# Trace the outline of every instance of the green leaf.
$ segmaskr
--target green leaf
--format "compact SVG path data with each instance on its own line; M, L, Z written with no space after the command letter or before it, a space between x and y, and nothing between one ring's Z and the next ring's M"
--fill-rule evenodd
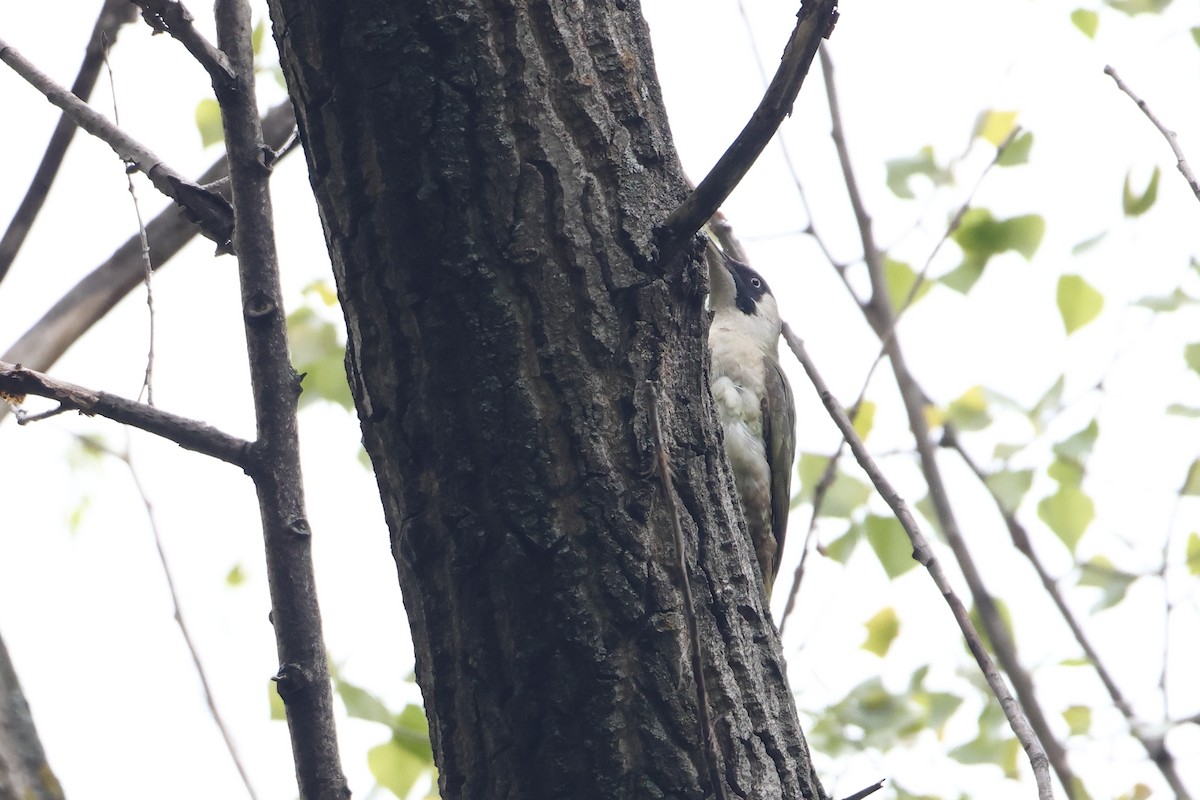
M864 400L859 406L858 411L855 415L852 421L853 427L861 440L865 441L873 427L877 406L873 401Z
M1131 187L1131 173L1127 173L1122 194L1122 200L1123 210L1126 216L1134 217L1142 215L1152 207L1156 199L1160 174L1160 169L1156 166L1147 188L1140 194L1134 194Z
M949 756L962 764L993 764L1001 767L1006 777L1015 779L1018 775L1017 766L1017 755L1020 745L1014 737L1007 736L998 728L990 724L986 714L981 714L979 733L975 739L950 751ZM988 706L995 704L989 701Z
M245 583L246 578L244 569L241 564L235 564L228 572L225 578L225 583L231 587L238 587Z
M982 275L987 259L971 258L965 258L962 262L954 269L938 278L937 281L948 288L966 295Z
M1072 435L1061 442L1055 443L1052 448L1055 455L1062 459L1075 462L1080 465L1085 465L1093 449L1098 436L1098 422L1093 419L1086 428Z
M984 139L996 147L1000 147L1016 127L1017 111L1004 111L988 110L981 113L977 118L972 138L978 137Z
M321 317L310 306L302 306L290 314L287 319L289 343L296 370L303 374L303 392L300 398L300 407L304 406L316 400L324 400L335 403L348 410L354 407L344 367L345 348L333 323Z
M911 187L911 180L914 176L921 175L930 179L936 187L952 182L952 173L947 169L938 165L935 161L933 147L926 146L921 149L916 156L891 160L886 163L886 185L898 197L904 199L913 199L915 195Z
M839 468L833 483L826 492L819 517L849 518L852 512L865 504L871 495L872 489L870 485L847 474ZM810 453L802 453L799 460L798 468L801 490L800 494L802 501L811 502L815 488L820 480L829 461L829 456Z
M1042 499L1038 505L1038 516L1060 539L1071 553L1075 553L1075 547L1095 516L1094 503L1079 487L1063 484L1055 493Z
M959 266L939 279L947 287L965 294L980 277L985 266L993 256L1009 251L1016 251L1029 261L1036 253L1045 232L1045 220L1039 215L1024 215L998 221L987 209L974 208L967 211L951 237L963 252L963 261Z
M1196 459L1190 464L1184 484L1179 493L1184 496L1200 496L1200 459Z
M1134 583L1137 577L1118 571L1110 560L1102 556L1096 556L1081 566L1078 585L1100 588L1102 592L1101 597L1090 611L1094 613L1113 607L1124 599L1130 586Z
M1130 792L1121 794L1117 800L1147 800L1152 794L1152 789L1144 783L1137 783Z
M930 717L924 703L906 693L891 694L877 676L858 684L841 700L824 710L807 734L811 733L810 742L815 750L833 758L851 746L851 731L853 731L853 748L895 748L898 740L910 739L929 727Z
M410 703L396 717L393 724L393 737L396 742L430 766L433 766L433 755L429 735L427 717L422 706Z
M76 437L68 448L66 456L68 465L74 470L96 467L106 455L118 451L105 441L104 437L93 434L88 434Z
M211 98L204 98L198 102L195 111L195 124L201 137L202 145L206 147L223 141L224 134L220 107L217 101Z
M393 740L384 743L370 749L367 754L367 763L372 775L378 784L392 792L398 798L406 798L419 779L430 768L417 757Z
M1013 514L1018 509L1023 498L1032 486L1033 476L1033 469L1028 469L1017 471L1005 470L993 473L986 477L986 484L1006 513Z
M1172 0L1104 0L1107 5L1130 16L1146 13L1159 13L1171 4Z
M1200 48L1200 27L1194 27L1189 30L1195 43Z
M900 623L894 608L889 607L881 610L864 624L867 629L867 637L860 647L882 658L886 655L893 641L899 633Z
M334 681L334 688L345 706L348 717L372 721L391 726L393 721L393 714L380 699L369 691L335 676Z
M317 279L306 285L301 291L305 298L317 298L327 307L332 307L338 305L339 301L336 290L327 279Z
M1200 575L1200 534L1194 531L1189 534L1186 547L1186 561L1190 574L1194 575Z
M1013 627L1011 613L1006 603L996 596L993 601L1001 623L1011 641L1013 635ZM976 607L972 606L969 612L969 619L986 647L992 649L988 632L983 620ZM1001 709L999 720L1003 721L1004 717ZM967 647L966 642L962 641L965 649ZM988 711L990 716L993 712Z
M869 514L864 521L863 526L866 537L889 578L894 579L915 567L917 563L913 557L913 548L911 542L900 523L895 517Z
M1101 242L1107 235L1107 231L1104 231L1078 243L1072 247L1070 255L1077 256L1093 248Z
M993 450L993 458L1006 462L1014 456L1024 450L1026 446L1025 444L1005 443L1001 442L996 444Z
M1067 658L1060 661L1058 666L1075 667L1091 667L1092 663L1091 660L1085 657L1075 657L1073 658Z
M1167 406L1166 413L1169 415L1178 416L1186 418L1200 418L1200 408L1174 403Z
M921 514L935 533L944 540L944 534L934 505L930 494L925 495L913 505Z
M1057 294L1057 304L1067 334L1070 335L1095 319L1102 309L1104 302L1103 296L1079 275L1062 275L1058 281Z
M946 411L948 420L958 429L962 431L977 431L986 428L992 422L988 409L987 400L984 389L976 384L950 403Z
M1073 705L1063 711L1063 717L1067 722L1069 727L1070 735L1086 735L1090 729L1092 718L1092 712L1090 707L1077 705Z
M265 19L261 18L253 29L251 37L252 51L255 56L258 56L261 52L265 31Z
M1062 408L1062 398L1065 387L1065 375L1060 375L1037 402L1028 415L1036 430L1041 431L1049 421L1053 419Z
M1005 167L1022 165L1028 162L1033 142L1033 132L1025 131L1015 137L998 157L996 162L998 166Z
M1187 366L1196 373L1200 374L1200 343L1190 343L1185 346L1185 351L1184 355Z
M922 280L913 293L913 288L916 284L918 276L908 264L893 259L886 256L884 260L885 279L889 298L893 311L898 312L915 304L927 294L932 285L929 281ZM911 292L912 300L907 301Z
M87 512L90 508L92 501L91 497L87 495L83 495L72 509L68 513L66 517L66 522L69 532L73 535L78 535Z
M823 555L843 565L847 563L855 548L861 536L861 530L859 526L851 525L846 533L819 549Z
M973 208L966 212L960 225L953 235L954 239L965 251L979 253L988 256L1008 251L1017 251L1028 261L1035 255L1045 231L1045 220L1039 215L1031 214L998 220L987 209Z
M1185 306L1194 305L1200 301L1187 294L1177 287L1170 295L1156 297L1150 296L1144 297L1135 302L1134 305L1147 308L1157 313L1175 311Z
M1070 16L1071 22L1086 36L1090 39L1094 39L1098 29L1099 19L1099 15L1094 11L1080 8L1073 11Z
M1047 469L1047 474L1061 485L1076 488L1080 487L1085 473L1083 465L1073 460L1056 457Z
M269 719L278 721L286 719L286 712L284 702L278 691L277 682L273 680L268 680Z

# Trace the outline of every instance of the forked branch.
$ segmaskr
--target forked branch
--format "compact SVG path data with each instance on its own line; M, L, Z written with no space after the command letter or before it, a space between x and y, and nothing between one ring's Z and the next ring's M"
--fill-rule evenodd
M168 166L148 148L135 140L101 114L43 73L5 42L0 39L0 59L38 90L52 103L64 111L79 127L108 144L130 168L144 173L159 191L174 200L219 248L226 251L232 249L233 215L228 201L216 193L197 185Z
M19 401L27 394L56 401L60 406L55 411L75 410L88 415L97 415L161 436L183 447L235 465L249 472L253 463L251 443L220 431L202 422L169 413L148 405L55 379L45 374L26 369L19 365L0 361L0 392L11 401Z

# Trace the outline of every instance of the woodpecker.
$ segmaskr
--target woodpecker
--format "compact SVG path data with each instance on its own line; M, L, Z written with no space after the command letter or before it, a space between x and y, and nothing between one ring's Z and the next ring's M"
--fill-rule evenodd
M710 308L712 312L708 341L711 359L710 387L724 431L724 443L768 598L780 563L790 504L790 486L794 451L795 411L791 388L780 366L777 349L782 324L776 300L764 279L754 269L732 258L710 243L706 252L710 278Z

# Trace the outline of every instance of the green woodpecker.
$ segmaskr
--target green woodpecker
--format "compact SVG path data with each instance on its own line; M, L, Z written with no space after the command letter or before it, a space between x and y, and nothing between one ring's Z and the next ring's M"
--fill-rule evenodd
M768 598L781 560L790 503L790 486L794 451L795 409L791 390L778 359L777 346L782 327L777 302L763 278L754 270L709 245L707 252L710 280L710 306L712 313L708 342L711 356L710 387L724 431L724 444Z

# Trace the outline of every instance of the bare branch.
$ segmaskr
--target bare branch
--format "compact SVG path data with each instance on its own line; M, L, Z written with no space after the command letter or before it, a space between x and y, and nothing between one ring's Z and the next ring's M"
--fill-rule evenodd
M881 788L885 780L881 778L881 780L843 799L844 800L862 800Z
M330 799L350 796L341 766L333 714L333 702L312 560L312 529L307 519L299 454L296 406L301 381L291 365L273 225L268 159L274 156L265 146L255 99L254 58L251 45L251 12L247 0L217 0L214 6L219 47L226 53L237 83L227 91L217 87L228 152L243 312L262 468L252 473L260 505L273 621L280 666L274 679L285 706L300 797Z
M219 195L197 185L173 170L147 148L130 137L110 121L36 68L5 42L0 39L0 59L43 94L53 104L59 107L81 128L107 143L130 168L143 172L159 190L185 209L189 217L200 226L205 235L217 243L219 250L229 250L232 246L233 215L228 202Z
M936 516L969 589L980 619L1004 671L1008 674L1028 721L1022 715L1022 722L1032 726L1040 742L1038 749L1042 757L1048 757L1069 798L1074 796L1075 777L1070 769L1063 746L1054 736L1033 686L1032 676L1020 663L1015 644L1004 623L994 598L987 589L959 528L936 457L925 413L927 398L911 373L895 333L895 321L887 291L881 253L874 239L872 220L863 200L854 174L842 123L831 60L823 47L821 57L832 123L832 135L858 226L872 291L871 301L859 305L865 318L879 338L888 357L918 451L920 469L928 487ZM1026 748L1031 760L1035 756Z
M753 164L777 130L783 119L789 114L821 41L830 34L838 16L836 0L807 0L800 9L796 26L782 56L781 63L761 102L741 132L710 172L663 224L661 243L663 260L671 260L681 243L692 236L716 211Z
M156 33L167 33L182 44L208 73L214 87L230 88L236 84L235 76L225 55L200 34L193 24L194 18L182 3L177 0L132 0L142 11L142 17Z
M47 372L63 353L144 279L143 255L140 235L133 235L108 258L72 288L0 357L0 361L18 363L37 371ZM199 232L177 206L170 206L146 225L146 236L151 252L152 267L156 270L164 266ZM275 149L283 148L296 127L291 101L286 101L271 109L263 118L264 137L268 145ZM223 156L201 176L198 182L202 185L219 184L213 189L228 195L228 165ZM0 405L0 420L8 409Z
M116 396L54 379L42 373L24 368L20 365L0 361L0 393L18 402L25 395L39 396L58 402L61 410L75 410L88 415L96 415L152 433L174 442L184 448L211 456L249 471L253 468L252 447L249 442L222 432L206 424Z
M249 775L228 727L216 704L215 697L197 647L184 616L172 569L167 558L161 533L153 506L142 482L127 444L123 451L115 451L102 443L92 440L85 440L88 446L97 447L105 453L121 461L127 468L136 491L143 505L173 608L173 616L189 653L211 716L251 800L257 800L257 796L249 779Z
M0 282L4 278L20 250L52 186L78 125L64 114L59 120L48 142L42 159L26 193L0 241ZM107 50L120 27L133 20L133 7L125 0L105 0L85 50L85 55L70 92L85 102L90 95L98 76Z
M1172 150L1177 160L1177 168L1185 179L1195 195L1200 201L1200 184L1191 169L1181 148L1178 143L1176 133L1168 129L1157 117L1150 108L1148 104L1130 89L1119 76L1112 66L1105 66L1104 73L1112 77L1119 89L1130 97L1165 138Z
M647 382L649 412L656 454L656 465L668 514L671 516L676 554L676 566L679 572L684 611L688 631L692 670L695 682L700 739L706 760L713 792L719 800L726 800L725 786L721 776L720 763L713 736L712 722L704 674L705 659L696 616L696 609L687 567L686 546L675 498L670 462L660 424L657 391L652 383Z
M783 331L784 338L808 375L822 402L847 442L856 459L904 529L914 548L913 557L926 568L949 606L973 656L1004 712L1012 729L1028 755L1038 787L1040 800L1050 800L1053 796L1047 755L1016 700L1009 690L970 619L967 609L954 590L928 542L905 503L875 463L855 431L852 424L810 359L801 340L785 324Z
M1190 800L1191 796L1178 773L1173 756L1165 746L1161 736L1151 736L1144 732L1128 700L1118 686L1060 591L1056 581L1042 563L1033 548L1027 532L1014 513L1008 510L987 481L987 475L966 451L953 428L947 426L942 444L956 451L991 496L1009 532L1014 548L1024 555L1036 572L1045 590L1052 600L1107 691L1114 705L1126 720L1130 733L1141 745L1166 780L1177 798Z

